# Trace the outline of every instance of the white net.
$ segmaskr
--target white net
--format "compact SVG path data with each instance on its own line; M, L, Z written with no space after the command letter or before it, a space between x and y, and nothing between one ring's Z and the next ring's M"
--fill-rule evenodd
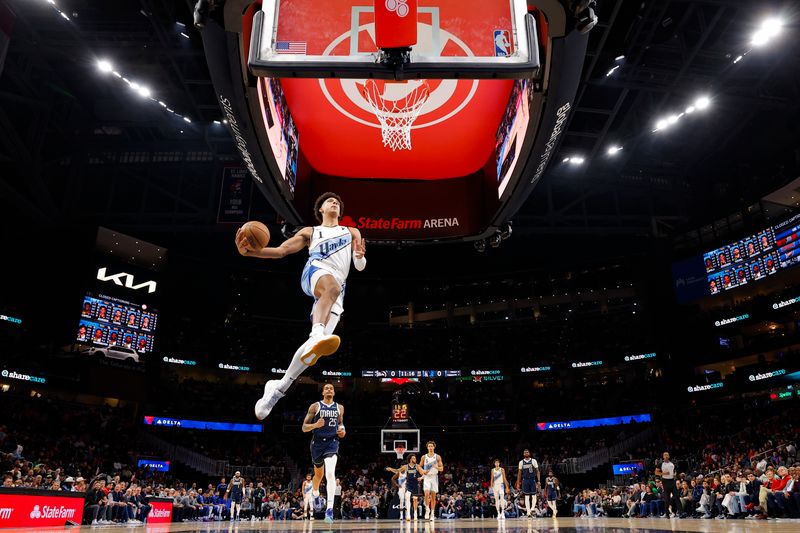
M411 134L412 126L430 96L429 84L425 81L391 82L380 82L370 79L365 82L364 96L378 119L381 126L383 144L394 151L403 149L408 150L412 149Z

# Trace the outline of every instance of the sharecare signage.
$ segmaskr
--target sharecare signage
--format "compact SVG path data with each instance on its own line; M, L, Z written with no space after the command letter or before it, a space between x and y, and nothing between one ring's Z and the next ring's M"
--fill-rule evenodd
M13 494L3 491L0 495L0 528L19 527L29 527L64 526L68 520L80 524L83 517L83 505L84 501L82 497L72 497L45 495L47 491L41 491L42 494Z
M152 508L147 520L148 525L153 524L170 523L172 518L172 501L160 501L157 499L151 499L147 502Z

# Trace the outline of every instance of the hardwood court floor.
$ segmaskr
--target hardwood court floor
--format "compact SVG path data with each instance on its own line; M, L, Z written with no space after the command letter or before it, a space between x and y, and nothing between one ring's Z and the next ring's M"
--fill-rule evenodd
M3 529L2 533L21 531L41 533L71 531L77 533L102 532L157 533L250 533L265 532L332 533L366 532L375 531L401 533L539 533L557 532L562 533L617 533L630 530L642 533L677 532L719 533L796 533L800 531L800 520L758 520L630 519L612 518L589 519L559 518L555 520L543 518L530 520L510 519L500 523L494 519L437 520L432 524L426 521L402 523L396 520L338 521L330 525L321 520L313 522L302 521L236 522L194 522L132 527L114 526L105 526L73 528L58 528Z

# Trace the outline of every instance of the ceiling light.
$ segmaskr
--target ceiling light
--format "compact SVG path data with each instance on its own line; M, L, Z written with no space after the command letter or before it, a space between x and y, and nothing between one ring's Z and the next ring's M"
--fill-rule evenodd
M612 75L619 67L619 65L617 65L612 68L606 73L606 77L608 77Z
M621 146L610 146L607 151L608 155L614 155L618 152L622 150L624 148Z
M565 157L567 158L564 158L562 162L566 163L570 161L570 157Z
M743 57L743 55L738 55L733 61L734 64L739 62Z
M97 67L101 72L106 73L112 72L113 68L113 66L109 61L105 60L99 60L97 63Z
M140 86L137 90L138 93L141 97L146 98L150 96L151 95L151 91L148 87L144 86Z
M692 105L692 106L687 107L685 111L686 114L692 114L696 109L696 107Z
M191 123L191 121L189 117L184 116L183 119L185 121L188 123Z
M624 59L625 57L625 55L620 55L615 58L615 61L620 61Z
M659 130L664 129L669 126L667 119L662 118L657 121L655 126L656 130Z
M585 159L583 157L573 156L570 159L570 164L576 165L580 165L584 163Z
M188 39L189 39L189 37L186 33L182 32L179 34Z
M679 121L679 116L674 114L672 115L670 115L667 119L668 124L671 125L677 123L678 119Z
M710 103L710 99L706 96L700 96L695 102L695 106L697 110L703 110L709 107Z

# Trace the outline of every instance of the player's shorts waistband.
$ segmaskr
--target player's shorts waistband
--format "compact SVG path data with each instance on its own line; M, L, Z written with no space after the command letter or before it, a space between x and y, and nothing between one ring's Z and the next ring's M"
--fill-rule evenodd
M334 435L335 436L325 437L324 436L316 437L316 436L312 438L312 444L317 443L325 442L338 441L338 437Z

